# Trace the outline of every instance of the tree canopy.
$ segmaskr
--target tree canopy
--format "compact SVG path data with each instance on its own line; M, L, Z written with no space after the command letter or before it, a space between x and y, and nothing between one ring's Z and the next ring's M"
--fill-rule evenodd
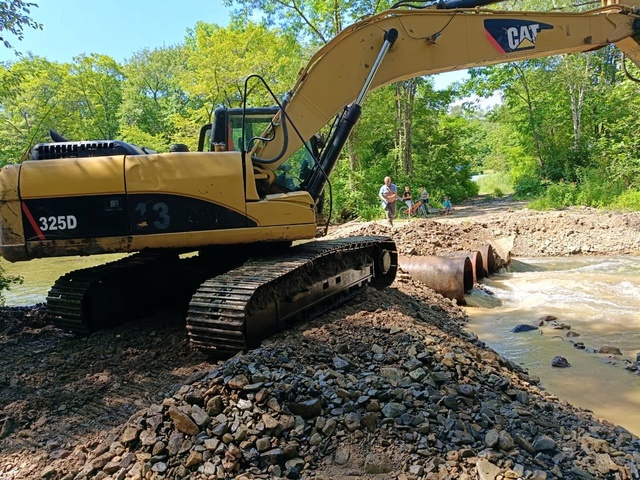
M16 37L18 41L23 40L25 28L42 29L42 24L37 22L30 16L31 12L31 8L39 6L35 3L31 2L26 2L22 0L8 0L0 2L0 41L5 48L12 49L17 52L15 47L3 32L7 32Z

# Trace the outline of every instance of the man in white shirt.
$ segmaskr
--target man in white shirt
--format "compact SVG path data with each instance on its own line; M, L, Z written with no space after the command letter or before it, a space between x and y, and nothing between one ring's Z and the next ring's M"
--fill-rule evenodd
M388 175L384 180L384 185L380 188L379 195L382 201L382 206L386 213L386 217L388 221L390 226L393 226L393 220L396 215L396 210L397 188L395 184L391 183L391 179Z

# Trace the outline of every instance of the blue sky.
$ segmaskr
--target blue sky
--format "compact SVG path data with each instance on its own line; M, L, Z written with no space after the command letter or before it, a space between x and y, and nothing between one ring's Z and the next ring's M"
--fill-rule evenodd
M87 0L32 0L40 6L31 10L32 18L43 25L43 31L25 29L23 41L19 42L9 37L18 50L24 53L28 51L53 61L68 62L81 53L96 53L109 55L117 61L122 62L144 48L168 46L183 42L187 29L194 27L198 21L226 25L229 19L228 10L222 6L220 0L188 0L181 2L157 0L107 0L103 1ZM3 47L0 51L0 61L15 60L14 54Z
M229 10L222 5L221 0L186 0L182 2L170 2L162 0L108 0L99 2L94 0L32 0L40 6L31 10L32 19L44 25L42 31L29 29L25 30L23 41L19 42L12 36L7 37L21 53L29 52L56 62L70 62L76 55L95 53L108 55L118 62L123 62L142 49L169 46L183 42L188 28L194 27L198 20L225 26L229 20ZM434 76L436 89L444 88L452 82L462 79L466 72L452 72ZM16 56L8 49L0 47L0 62L16 60Z

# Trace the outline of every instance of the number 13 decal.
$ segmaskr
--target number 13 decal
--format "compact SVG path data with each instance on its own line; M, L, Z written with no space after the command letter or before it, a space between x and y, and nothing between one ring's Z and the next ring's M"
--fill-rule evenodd
M153 222L153 226L158 229L163 230L168 228L170 224L169 208L167 204L163 202L158 202L151 205L151 210L157 213L158 219ZM139 212L142 217L145 217L147 212L147 205L144 203L138 203L136 206L135 211Z

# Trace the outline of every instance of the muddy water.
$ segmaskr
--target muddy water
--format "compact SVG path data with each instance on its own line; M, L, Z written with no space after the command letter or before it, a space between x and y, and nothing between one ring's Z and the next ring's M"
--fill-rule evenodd
M471 319L468 328L495 351L512 360L540 378L542 387L562 400L590 410L598 417L624 427L640 436L640 376L625 370L626 360L635 360L640 350L640 257L595 257L552 259L521 259L513 262L512 272L500 273L482 281L494 295L490 296L475 290L466 298L469 304L467 311ZM537 319L545 315L554 315L559 322L570 326L572 332L580 333L580 337L568 338L565 330L555 330L548 326L530 332L512 333L512 329L519 324L538 325ZM576 349L574 342L583 342L585 346L597 349L604 345L617 346L624 355L617 358ZM551 360L558 355L565 357L572 367L565 369L551 368Z
M10 263L1 258L0 263L7 274L22 276L24 280L23 284L13 286L10 291L4 292L5 304L9 306L31 305L44 302L48 291L57 278L73 270L90 267L116 260L125 256L120 254L111 255L97 255L86 257L64 257L49 259L38 259L27 262Z

